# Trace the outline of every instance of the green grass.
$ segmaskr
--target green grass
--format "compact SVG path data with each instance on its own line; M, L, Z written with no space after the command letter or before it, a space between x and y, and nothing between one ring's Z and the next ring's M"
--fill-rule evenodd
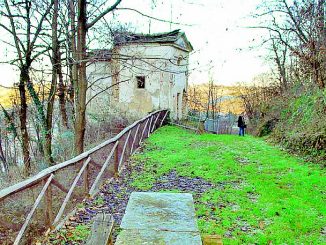
M150 189L158 177L175 169L180 176L199 177L224 187L209 190L200 197L195 207L201 234L218 234L223 235L223 243L228 244L246 244L250 243L267 244L326 244L325 234L326 224L325 218L326 210L325 196L326 192L326 183L325 172L320 166L305 162L282 151L278 147L270 145L261 139L250 136L242 137L235 135L215 135L209 134L199 135L174 127L168 126L160 129L148 139L144 152L133 157L138 161L144 163L144 171L133 175L133 186L146 190Z
M54 234L50 235L50 240L51 238L53 239L51 243L52 244L56 245L57 244L63 245L68 244L80 244L87 239L91 232L89 226L82 224L80 224L75 227L70 227L72 228L68 230L66 229L59 229L58 234Z

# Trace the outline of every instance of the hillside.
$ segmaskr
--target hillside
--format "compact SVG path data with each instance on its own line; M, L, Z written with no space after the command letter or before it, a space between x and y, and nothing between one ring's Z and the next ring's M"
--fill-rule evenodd
M8 88L2 87L0 85L0 104L5 107L10 107L12 104L12 100L16 97L16 93L15 89Z
M16 104L19 100L19 92L17 87L11 88L1 87L0 85L0 104L8 108L12 107L14 101ZM48 96L48 92L50 87L50 84L41 85L37 84L34 84L34 88L36 91L36 93L40 95L40 99L41 98L44 96ZM27 101L30 102L31 100L31 98L28 91L26 90Z
M257 135L262 136L270 135L270 138L276 142L281 144L286 148L296 153L301 153L304 158L317 160L325 166L326 156L326 90L314 89L310 88L299 93L293 89L289 91L286 97L281 95L270 97L265 103L261 101L256 107L257 115L264 115L252 121L255 121L257 125Z
M188 89L188 97L189 97L188 101L189 109L197 110L202 111L206 111L207 109L209 91L211 91L211 95L215 103L216 109L220 112L225 114L230 112L234 114L241 114L244 110L242 99L240 98L241 92L239 87L235 86L229 86L215 85L211 89L208 84L201 84L199 85L191 85ZM211 110L211 104L210 107Z

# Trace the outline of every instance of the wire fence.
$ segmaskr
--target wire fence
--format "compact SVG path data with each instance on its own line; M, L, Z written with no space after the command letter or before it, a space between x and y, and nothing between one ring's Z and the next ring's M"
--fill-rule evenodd
M213 116L210 112L208 115L212 118L207 117L207 114L207 113L201 112L190 111L188 115L187 115L181 120L174 121L173 124L189 129L197 131L204 131L213 133L218 134L238 134L237 119L237 115L231 113L225 114L216 114L216 112Z

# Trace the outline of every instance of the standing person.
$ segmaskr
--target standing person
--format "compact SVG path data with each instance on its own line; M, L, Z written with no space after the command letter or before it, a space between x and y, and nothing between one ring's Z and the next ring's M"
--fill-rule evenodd
M238 121L239 132L239 136L244 136L245 132L246 125L244 120L243 116L239 116L238 120L237 123Z

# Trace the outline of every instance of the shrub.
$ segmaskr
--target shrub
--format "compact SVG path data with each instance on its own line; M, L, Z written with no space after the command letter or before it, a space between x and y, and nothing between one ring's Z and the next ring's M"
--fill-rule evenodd
M292 151L314 157L316 160L321 161L326 160L326 155L325 151L326 147L326 90L323 91L316 88L302 91L298 94L290 90L288 97L279 96L271 100L271 104L270 109L265 116L260 118L255 135L262 136L270 135L272 140L281 144L288 149Z

